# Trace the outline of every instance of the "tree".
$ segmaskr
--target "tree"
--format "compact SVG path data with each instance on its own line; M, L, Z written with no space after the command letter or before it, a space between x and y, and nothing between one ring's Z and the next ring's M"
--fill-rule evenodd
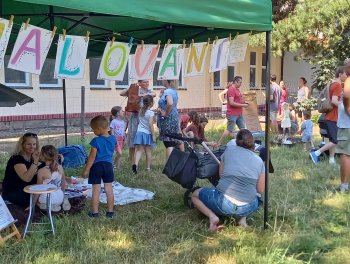
M350 56L350 15L350 0L308 0L306 1L299 1L293 12L283 19L274 24L274 29L272 35L272 50L275 55L282 55L283 51L294 51L301 50L302 52L298 59L302 59L309 60L314 66L316 80L312 87L318 89L323 88L326 83L332 78L336 67L343 64L344 59Z
M272 4L273 8L272 7L273 17L273 21L276 22L277 22L285 18L293 11L296 6L298 2L298 0L272 0Z

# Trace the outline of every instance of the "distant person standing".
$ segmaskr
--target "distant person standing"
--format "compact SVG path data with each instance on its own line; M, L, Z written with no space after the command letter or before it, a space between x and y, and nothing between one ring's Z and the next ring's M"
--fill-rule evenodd
M270 77L270 84L271 82L270 91L270 111L271 131L275 133L279 132L278 131L278 128L277 117L280 107L280 102L282 91L281 87L276 83L277 76L273 73Z
M345 64L347 75L348 76L344 84L344 90L343 97L338 106L338 120L337 124L338 128L338 137L337 135L338 142L336 152L340 154L340 173L341 183L337 191L344 192L349 190L350 168L350 60L349 58L345 60Z
M138 125L138 115L140 108L143 104L142 99L144 95L152 95L154 98L156 95L153 91L149 89L149 80L139 80L138 83L132 84L131 83L130 87L120 92L120 96L127 96L127 104L124 110L129 113L129 116L127 132L127 142L129 149L129 157L132 165L135 163L135 149L134 140L136 133Z
M279 84L282 90L280 102L280 105L279 114L283 113L282 112L282 104L285 102L287 102L288 90L283 80L281 80Z
M336 70L335 79L331 83L329 87L329 94L333 108L332 110L327 113L324 118L324 122L326 127L327 133L329 140L329 142L319 149L313 152L310 152L310 155L315 165L319 162L319 156L328 149L329 151L329 163L333 165L336 164L334 156L335 157L337 142L337 133L338 129L337 125L338 117L338 105L339 105L342 93L342 82L346 80L347 76L345 67L340 67Z
M297 99L297 103L301 104L304 100L309 98L309 88L306 86L307 82L307 81L304 77L300 77L298 86ZM302 120L303 122L303 115L302 111L298 111L297 114L297 115L301 122Z
M228 89L233 83L232 81L228 81L226 87L223 91L218 94L218 97L222 105L221 110L222 108L222 117L224 118L226 117L227 105L227 93Z
M241 87L242 83L242 76L236 76L233 81L233 85L228 88L227 95L227 110L226 115L227 121L227 129L226 129L217 143L217 145L221 145L223 141L229 134L233 132L235 125L237 125L239 129L245 128L245 122L243 116L243 107L248 107L249 103L245 102L239 88Z

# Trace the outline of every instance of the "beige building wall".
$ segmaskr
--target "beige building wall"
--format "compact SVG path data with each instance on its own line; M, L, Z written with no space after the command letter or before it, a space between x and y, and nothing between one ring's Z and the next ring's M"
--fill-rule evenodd
M116 87L115 83L108 81L107 88L102 89L98 88L93 89L90 87L89 72L89 63L87 59L85 70L85 76L83 80L66 80L67 110L68 113L80 113L81 107L81 86L85 86L85 112L105 112L110 110L112 106L120 105L125 106L126 100L119 95L122 87ZM184 78L183 86L179 90L179 108L191 108L220 107L221 105L218 98L218 94L225 88L228 74L226 70L220 72L220 85L215 88L213 82L214 78L214 74L208 72L210 55L209 52L206 61L205 76L200 76ZM63 114L63 96L62 89L40 89L39 82L39 76L34 75L30 75L29 79L30 89L19 89L18 91L22 92L34 98L36 102L10 108L0 108L0 116L6 116L31 115L54 114ZM246 91L252 88L257 91L258 104L264 104L265 100L264 88L261 87L262 55L266 50L263 48L248 48L247 51L245 61L236 65L234 75L239 75L243 77L242 91ZM249 83L250 63L250 52L256 52L256 87L250 87ZM275 73L277 76L281 76L281 62L280 58L271 57L271 73ZM4 71L3 67L0 71L0 82L5 84Z

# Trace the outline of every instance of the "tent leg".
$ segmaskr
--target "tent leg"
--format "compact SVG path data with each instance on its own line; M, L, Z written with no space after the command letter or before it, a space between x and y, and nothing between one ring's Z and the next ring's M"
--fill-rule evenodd
M64 116L64 126L65 142L65 146L69 145L68 144L67 129L67 115L66 98L66 82L64 78L63 81L63 100Z
M266 176L265 184L265 188L264 211L264 229L268 229L268 220L269 194L269 163L270 157L269 138L269 134L270 106L270 96L269 98L270 92L270 41L271 43L270 35L271 31L267 31L266 34L266 104L265 127L265 145L266 149L265 172L265 178Z

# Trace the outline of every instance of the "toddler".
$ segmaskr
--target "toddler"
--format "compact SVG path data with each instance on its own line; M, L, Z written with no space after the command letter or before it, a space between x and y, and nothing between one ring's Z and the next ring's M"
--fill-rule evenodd
M116 147L115 148L116 155L114 160L115 168L120 169L120 163L125 136L126 125L125 121L123 117L123 112L121 107L120 106L116 106L111 109L111 117L110 130L111 134L115 136L117 143Z
M313 140L312 142L313 127L313 123L310 119L311 117L310 113L306 112L304 114L304 120L302 123L300 131L299 131L302 135L302 139L304 150L305 151L307 151L307 144L310 144L312 150L313 147L314 149Z
M37 181L38 184L52 184L58 187L59 189L51 194L51 209L53 212L57 212L61 210L61 204L64 210L70 210L70 205L67 199L64 199L64 192L66 185L65 177L63 168L58 162L58 151L54 146L50 145L46 145L42 147L40 154L40 160L46 165L38 170ZM41 194L38 199L37 203L40 209L46 210L47 206L47 194Z
M99 217L98 209L99 207L99 202L101 187L101 179L104 184L104 189L106 193L108 210L106 213L106 217L113 218L114 198L112 183L114 181L113 162L113 155L116 144L116 139L114 135L109 135L109 122L104 116L100 115L95 117L91 120L90 125L96 137L90 142L91 148L87 163L82 175L83 178L86 178L89 171L89 178L88 183L92 185L92 210L87 215L94 218Z
M283 130L283 141L286 142L288 137L290 137L291 131L291 123L290 114L289 105L287 102L283 102L282 105L282 116L281 127Z

